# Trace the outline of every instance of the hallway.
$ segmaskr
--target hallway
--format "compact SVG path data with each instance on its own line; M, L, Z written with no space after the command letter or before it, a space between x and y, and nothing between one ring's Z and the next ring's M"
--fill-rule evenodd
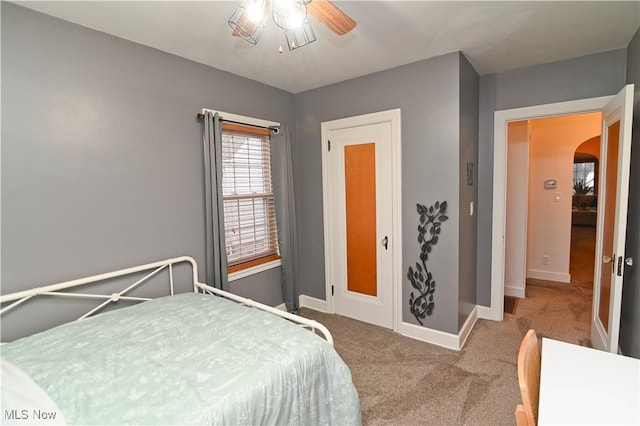
M571 241L570 266L571 283L592 286L593 282L595 251L595 246L596 228L591 226L572 226Z
M593 279L595 248L595 227L583 226L572 226L572 233L570 271L571 277L571 283L559 283L550 281L527 279L526 298L519 300L515 316L521 331L531 328L536 329L539 335L591 347L590 335L593 288Z

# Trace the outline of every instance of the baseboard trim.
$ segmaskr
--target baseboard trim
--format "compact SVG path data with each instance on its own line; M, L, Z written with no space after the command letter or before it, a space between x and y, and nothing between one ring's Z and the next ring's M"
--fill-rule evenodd
M287 312L288 311L285 303L283 303L274 307L276 308L276 309Z
M569 283L571 282L570 278L570 274L564 273L553 272L531 269L527 270L527 278L537 279L565 283Z
M497 318L493 315L493 311L491 307L481 306L482 305L478 305L476 306L477 312L477 318L482 319L484 319L496 321L500 321L504 318Z
M477 318L477 307L474 308L467 318L459 333L457 334L448 333L404 322L402 322L399 332L402 335L411 338L458 351L462 349L476 322Z
M310 296L304 295L299 295L299 306L308 308L325 313L329 312L328 311L327 306L327 301L319 299Z
M478 317L477 312L477 306L474 306L471 312L465 321L459 333L458 334L460 343L459 348L462 349L468 338L472 330L476 323Z
M504 294L506 296L514 297L519 298L525 298L525 289L523 288L513 286L509 286L505 285Z

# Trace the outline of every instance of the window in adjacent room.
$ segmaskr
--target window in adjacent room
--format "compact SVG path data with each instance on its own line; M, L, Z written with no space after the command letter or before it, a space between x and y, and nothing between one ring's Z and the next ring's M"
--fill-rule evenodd
M229 268L227 272L232 273L279 259L274 195L272 186L270 152L270 134L268 129L241 125L225 122L222 126L222 178L226 248Z
M596 165L596 161L581 161L579 162L574 162L573 169L573 182L574 194L585 195L589 194L594 194L596 179L595 181Z

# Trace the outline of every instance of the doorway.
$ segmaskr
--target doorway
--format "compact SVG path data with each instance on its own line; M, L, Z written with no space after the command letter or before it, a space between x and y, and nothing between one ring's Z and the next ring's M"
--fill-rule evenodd
M509 122L535 119L562 115L601 111L614 98L611 96L602 97L508 110L496 111L494 118L494 146L492 218L491 305L489 310L482 313L483 318L501 321L504 317L505 250L506 215L507 153L507 127Z
M325 264L326 290L329 313L336 313L397 331L401 317L400 297L402 280L401 263L400 172L400 110L387 111L331 121L322 123L323 206L325 239Z
M576 281L571 274L572 240L572 235L578 238L579 232L573 232L572 221L577 214L573 207L578 197L573 195L576 187L576 175L575 150L584 145L583 149L592 148L598 155L601 114L597 112L508 122L507 147L505 257L505 296L524 298L527 280L538 280L562 284ZM596 210L589 207L577 212L580 216L593 214L595 220ZM592 193L580 197L580 201L591 204L594 197ZM593 282L593 259L595 252L591 251L591 277L589 281ZM584 140L594 140L593 144L585 146ZM592 163L582 163L577 166L586 166Z
M597 218L596 258L594 276L593 304L591 324L591 340L595 348L613 352L617 350L620 321L623 277L625 266L631 265L632 260L625 257L625 244L631 146L631 128L633 109L633 84L628 84L615 96L588 99L495 112L494 131L493 204L492 223L491 306L489 314L484 313L483 318L502 320L503 316L504 273L506 198L506 136L508 123L512 121L586 112L602 111L602 158L600 206Z
M574 155L573 172L572 226L571 231L571 253L570 266L571 282L579 286L592 288L595 263L595 252L599 181L600 156L601 134L591 139L586 141L577 147Z

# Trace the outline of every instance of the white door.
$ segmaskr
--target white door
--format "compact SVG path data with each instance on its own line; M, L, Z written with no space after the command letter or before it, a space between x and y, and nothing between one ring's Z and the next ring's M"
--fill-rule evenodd
M633 98L633 85L627 85L603 110L603 119L600 168L600 190L598 196L598 217L591 334L592 343L595 348L617 353L621 308L623 276L625 267L625 247L631 143L631 133Z
M391 121L375 119L373 123L363 116L323 123L323 157L325 192L325 226L327 286L330 299L330 311L369 323L394 329L394 254L400 247L394 236L393 214L395 202L394 191L395 172L393 145L395 124Z

